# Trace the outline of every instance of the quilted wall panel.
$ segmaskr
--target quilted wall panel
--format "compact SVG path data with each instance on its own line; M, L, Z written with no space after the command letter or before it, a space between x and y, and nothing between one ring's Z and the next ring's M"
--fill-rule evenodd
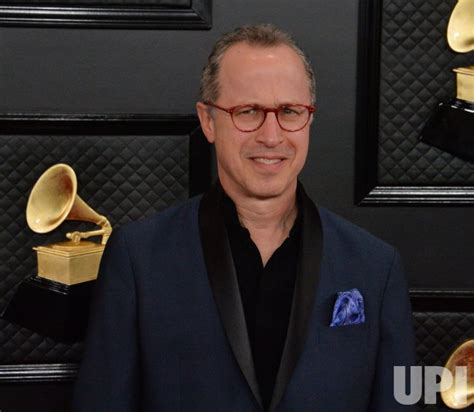
M449 17L457 0L382 0L382 22L381 45L379 129L378 156L378 183L385 185L460 185L474 183L474 164L465 161L418 141L423 126L439 102L455 97L455 77L451 70L456 67L474 64L474 52L462 55L452 51L447 44L446 33Z
M0 312L4 308L19 283L26 277L36 273L36 258L31 246L61 240L68 229L77 228L77 223L67 222L51 234L41 235L33 233L26 225L25 211L28 196L33 185L44 170L58 162L68 163L76 171L78 179L78 194L96 210L107 216L114 226L149 215L189 196L189 135L86 135L0 135ZM72 345L62 344L26 329L0 320L0 364L66 362L76 362L80 360L81 345L77 343Z

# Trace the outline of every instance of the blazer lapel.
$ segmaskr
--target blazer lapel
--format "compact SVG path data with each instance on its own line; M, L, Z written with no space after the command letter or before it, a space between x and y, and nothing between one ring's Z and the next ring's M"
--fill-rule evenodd
M304 346L312 312L314 299L319 281L321 257L323 240L320 216L316 207L299 183L297 188L303 215L303 225L302 242L300 253L290 318L286 340L270 406L270 411L274 410L282 398Z
M228 339L236 359L245 378L260 407L263 408L255 370L240 292L229 242L220 205L221 203L222 190L218 182L204 195L200 202L199 215L199 229L205 262L212 291Z

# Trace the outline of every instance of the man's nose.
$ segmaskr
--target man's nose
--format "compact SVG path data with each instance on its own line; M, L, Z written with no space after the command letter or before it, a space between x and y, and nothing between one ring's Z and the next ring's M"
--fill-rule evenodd
M265 120L261 127L257 131L257 141L269 147L273 147L279 144L283 141L282 130L279 125L276 116L276 114L272 112L268 112Z

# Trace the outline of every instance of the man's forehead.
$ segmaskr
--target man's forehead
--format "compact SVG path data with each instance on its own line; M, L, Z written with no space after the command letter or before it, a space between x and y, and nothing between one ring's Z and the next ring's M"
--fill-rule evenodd
M253 45L241 42L230 47L222 57L219 74L220 94L225 95L231 92L234 98L236 93L243 100L265 94L269 98L269 93L273 95L283 93L282 99L303 100L302 93L309 96L309 80L301 57L289 46L285 44L270 46Z
M292 64L304 66L300 56L289 46L283 43L269 46L256 44L251 44L244 42L238 42L227 49L221 60L221 67L225 67L226 63L233 64L236 60L240 63L247 62L251 65L263 61L270 64L276 64L280 61L284 60L286 61L290 60Z

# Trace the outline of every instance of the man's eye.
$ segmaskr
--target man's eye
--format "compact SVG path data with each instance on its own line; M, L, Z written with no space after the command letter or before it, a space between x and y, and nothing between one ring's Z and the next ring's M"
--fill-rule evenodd
M246 107L248 108L243 108L238 110L236 114L239 116L254 116L258 114L258 109L253 107Z
M299 115L301 114L301 110L298 110L298 108L285 106L286 107L282 107L280 110L281 113L286 116Z

